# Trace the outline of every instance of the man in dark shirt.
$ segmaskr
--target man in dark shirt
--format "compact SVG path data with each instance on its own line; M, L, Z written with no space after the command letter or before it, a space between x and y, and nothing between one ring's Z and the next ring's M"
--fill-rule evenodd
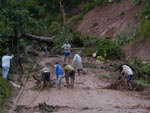
M19 66L21 70L22 75L24 72L24 64L23 66L24 62L23 59L23 55L20 55L18 61Z

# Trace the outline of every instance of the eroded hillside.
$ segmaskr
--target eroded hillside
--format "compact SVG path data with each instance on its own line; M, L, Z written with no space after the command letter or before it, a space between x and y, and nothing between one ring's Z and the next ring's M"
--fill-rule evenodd
M106 6L96 6L91 10L87 13L85 15L83 19L74 26L78 29L78 30L84 34L107 37L114 38L121 32L125 32L124 31L129 34L139 27L140 23L140 19L138 16L138 15L144 8L143 4L139 5L134 5L133 1L131 0L122 0L121 2L117 3L110 3ZM123 47L123 49L127 58L133 58L137 56L140 57L145 60L149 60L150 58L150 41L148 40L144 40L139 38L135 38L137 39L133 41L135 42L132 42Z
M120 32L127 28L128 28L132 29L137 28L139 22L137 17L137 13L143 10L143 6L141 5L135 6L132 1L133 0L127 0L117 3L110 3L106 6L96 6L84 16L83 20L79 22L77 26L76 26L78 30L85 34L88 34L96 36L114 37Z

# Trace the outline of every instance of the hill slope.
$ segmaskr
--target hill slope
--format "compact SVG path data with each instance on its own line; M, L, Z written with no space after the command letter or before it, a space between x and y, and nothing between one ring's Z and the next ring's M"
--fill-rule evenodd
M87 13L85 15L83 19L75 25L76 29L77 29L84 34L107 37L114 38L118 35L117 34L124 31L129 34L134 30L140 25L140 20L137 16L137 14L143 10L144 8L143 4L135 6L132 1L133 0L122 0L121 2L117 3L110 3L106 6L96 6L91 10ZM150 60L150 41L148 40L142 41L139 45L138 43L142 40L140 39L136 39L137 41L132 42L126 46L125 45L123 49L125 53L125 54L128 58L132 58L136 56L141 57L141 58L146 60ZM142 45L142 49L141 47Z

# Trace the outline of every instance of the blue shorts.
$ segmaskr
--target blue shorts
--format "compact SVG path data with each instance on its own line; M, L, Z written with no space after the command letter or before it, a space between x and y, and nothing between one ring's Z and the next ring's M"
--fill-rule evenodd
M69 57L71 53L69 52L65 52L65 57Z
M132 80L133 76L134 75L128 75L128 77L127 75L125 79L128 80Z

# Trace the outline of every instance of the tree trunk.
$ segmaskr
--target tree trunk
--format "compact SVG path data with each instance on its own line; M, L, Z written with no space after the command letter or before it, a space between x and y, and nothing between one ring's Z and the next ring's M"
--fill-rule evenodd
M19 56L19 50L20 40L18 27L15 25L14 27L15 39L16 43L15 44L16 49L17 59Z
M59 0L60 9L61 13L61 24L63 28L63 32L64 30L65 18L65 12L63 8L62 1L63 0Z
M35 40L39 42L49 43L52 44L54 40L54 37L48 37L38 36L27 33L26 33L22 36L24 36L30 39Z

